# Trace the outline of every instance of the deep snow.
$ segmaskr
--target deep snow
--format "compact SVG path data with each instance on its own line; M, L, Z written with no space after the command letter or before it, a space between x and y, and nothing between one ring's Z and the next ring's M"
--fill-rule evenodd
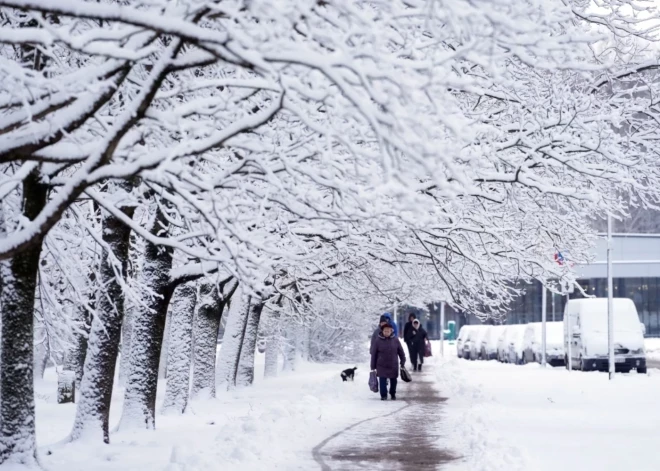
M312 458L312 449L327 437L355 422L392 411L396 403L383 403L367 389L368 365L359 364L354 382L342 382L340 376L342 369L356 365L316 364L299 362L295 372L282 373L278 378L263 380L263 355L258 355L255 384L251 387L220 393L217 399L193 401L190 411L182 416L156 414L156 431L123 431L111 433L111 445L93 442L62 443L70 432L75 412L75 404L56 405L55 371L48 369L45 380L37 383L37 435L40 461L48 471L153 471L218 471L220 465L222 470L307 470L320 468ZM110 427L116 427L121 412L123 389L117 388L113 397ZM164 382L159 384L158 409L162 406Z
M637 471L657 471L660 467L660 454L657 449L660 438L660 408L657 401L660 396L660 370L649 370L649 374L618 374L611 383L605 373L568 372L565 368L543 368L537 364L523 366L507 365L494 362L474 362L456 359L454 350L449 348L450 354L436 367L440 390L448 397L444 430L452 434L451 449L464 458L446 467L447 471L585 471L589 470L610 471L632 470Z

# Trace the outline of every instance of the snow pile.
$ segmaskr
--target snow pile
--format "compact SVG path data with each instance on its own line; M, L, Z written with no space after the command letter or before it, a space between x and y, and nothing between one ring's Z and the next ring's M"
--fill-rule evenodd
M445 471L531 471L530 459L525 452L497 431L497 424L492 421L491 412L497 406L495 398L487 393L478 382L467 378L464 368L465 364L481 364L486 362L469 362L448 356L449 360L441 360L437 367L437 376L442 394L450 399L446 402L442 431L444 436L449 437L449 443L442 439L441 447L450 449L460 459L446 466Z
M645 338L645 348L646 352L647 360L651 360L656 362L660 362L660 338Z
M564 368L543 368L539 365L516 366L489 362L469 362L452 358L440 363L437 373L443 393L449 397L446 409L446 428L451 434L454 451L463 456L463 460L446 468L450 470L496 470L555 471L614 470L657 471L660 467L660 458L655 450L660 439L660 410L657 406L657 399L660 395L660 374L617 374L613 381L609 381L607 374L574 372L570 373Z
M359 365L354 382L341 382L340 372L351 365L326 364L322 365L299 362L296 371L264 381L259 374L253 387L219 393L217 399L195 401L184 416L156 414L156 431L133 430L111 433L111 445L85 441L65 444L75 413L75 404L56 405L53 370L47 372L46 380L38 384L37 407L37 428L40 460L48 471L146 471L216 471L220 463L224 469L265 469L306 470L318 468L311 454L312 448L329 436L353 423L379 414L384 405L367 388L368 365ZM112 398L120 398L112 404L111 427L117 424L121 410L122 391L117 390ZM162 404L163 396L159 394L158 405Z

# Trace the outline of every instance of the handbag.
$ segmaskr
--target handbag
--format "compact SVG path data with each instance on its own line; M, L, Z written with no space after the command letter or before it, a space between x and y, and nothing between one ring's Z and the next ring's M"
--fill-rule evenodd
M402 366L400 369L400 375L401 379L405 382L410 382L412 381L412 377L405 367Z
M371 371L370 373L368 382L370 390L375 393L378 393L379 389L378 380L375 371Z
M425 346L424 357L431 357L432 355L432 350L430 342L427 340L426 339Z

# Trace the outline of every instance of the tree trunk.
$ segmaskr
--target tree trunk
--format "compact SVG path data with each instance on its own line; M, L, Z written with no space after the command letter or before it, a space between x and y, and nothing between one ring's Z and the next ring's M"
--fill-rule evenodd
M119 384L124 387L127 379L130 374L130 350L132 335L132 327L135 308L131 302L127 307L122 325L121 342L121 350L119 372Z
M166 379L168 375L168 367L169 367L167 359L171 332L171 327L172 315L170 309L166 315L163 339L159 361L158 379Z
M135 313L131 343L130 362L130 370L124 398L124 406L120 423L120 428L155 428L155 406L160 355L162 346L167 310L172 292L169 282L169 278L172 265L172 249L168 247L160 247L147 242L141 271L142 285L147 287L155 295L151 303L151 309L137 308ZM160 235L167 227L167 220L160 207L156 208L156 214L151 229L152 235Z
M227 390L232 389L236 386L236 380L243 341L247 327L249 316L250 296L243 294L239 286L238 292L233 295L230 305L229 313L221 348L217 376L218 386Z
M294 371L295 369L297 345L298 344L297 327L291 320L285 320L282 338L283 367L283 371Z
M99 436L105 443L109 443L109 433L108 426L112 393L124 311L124 294L117 277L124 277L127 271L130 229L118 219L110 215L105 215L102 230L102 238L112 253L104 247L100 271L101 283L105 288L105 292L99 294L96 301L97 313L92 320L79 397L71 439L76 440L82 437ZM132 217L135 208L121 208L128 217ZM113 253L118 266L112 261Z
M225 308L234 291L236 284L235 282L228 296L224 298L220 298L214 285L210 283L201 284L199 299L199 307L195 316L193 338L194 345L193 352L193 378L191 395L192 399L204 397L215 397L216 393L215 384L215 378L216 356L219 326Z
M34 379L43 379L50 352L49 353L48 341L45 330L42 325L39 327L35 328L35 333L33 341L34 343L33 366Z
M35 412L34 399L33 352L34 334L33 330L35 294L41 248L40 240L21 254L0 262L0 298L2 325L0 337L2 352L0 372L0 389L2 393L2 400L0 404L0 465L9 461L30 465L36 462ZM23 182L23 215L32 221L45 206L47 198L47 187L39 182L38 172L33 172Z
M165 397L163 407L163 413L184 413L189 397L191 364L192 360L192 335L196 296L196 287L194 282L189 282L178 287L174 293L169 316L170 320L170 336L167 355L168 371Z
M259 325L264 304L260 299L252 296L249 312L249 316L240 353L236 382L236 386L248 386L252 384L254 380L254 365L256 345L258 335Z
M80 390L83 375L85 358L87 351L91 320L88 312L84 307L80 306L74 310L74 320L75 328L72 337L72 346L66 354L64 362L64 369L75 374L76 389Z
M276 377L278 374L278 364L279 350L280 330L279 326L280 314L280 310L275 310L267 318L267 329L268 335L266 341L264 376L266 378Z

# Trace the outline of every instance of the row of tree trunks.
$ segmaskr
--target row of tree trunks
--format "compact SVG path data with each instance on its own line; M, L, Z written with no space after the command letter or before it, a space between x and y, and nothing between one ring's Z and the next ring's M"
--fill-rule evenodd
M118 219L110 215L105 215L103 222L103 240L107 245L104 249L100 272L102 286L105 286L105 292L97 297L97 314L93 319L91 326L80 394L71 438L75 440L84 437L99 435L105 443L109 443L109 432L108 427L111 398L114 384L115 366L119 349L122 321L124 314L124 295L119 278L125 276L128 260L130 229ZM128 207L121 210L129 217L133 216L134 208Z
M172 265L173 250L168 247L160 247L147 242L140 277L143 285L154 294L150 310L143 307L136 309L132 328L130 358L130 373L128 377L120 426L121 429L142 428L154 429L155 425L155 409L159 364L167 312L172 291L169 278ZM168 228L168 221L159 204L150 231L155 237Z
M41 239L30 248L16 256L0 262L0 289L1 323L2 327L0 336L2 352L0 371L0 390L2 394L0 405L0 465L10 461L30 465L36 463L36 452L33 361L34 317L35 295L41 246ZM22 214L28 219L33 220L45 206L48 192L47 187L40 182L38 171L34 171L23 181L23 201Z
M165 398L162 409L163 413L183 413L188 403L193 344L193 323L197 293L195 283L190 282L180 285L174 292L169 319L170 331L168 343L168 347L163 346L163 351L167 351L167 377Z

